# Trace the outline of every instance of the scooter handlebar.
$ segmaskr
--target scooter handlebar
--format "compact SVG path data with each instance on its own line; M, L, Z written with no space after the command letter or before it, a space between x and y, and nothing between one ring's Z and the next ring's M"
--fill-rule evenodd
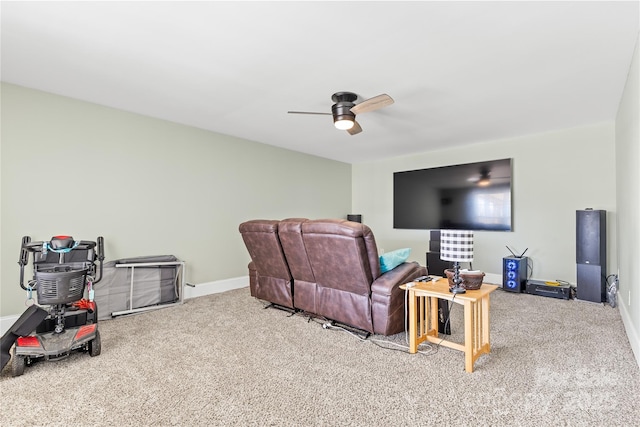
M99 276L94 282L94 284L97 284L102 278L103 270L104 250L104 240L102 236L97 237L97 258L99 262Z

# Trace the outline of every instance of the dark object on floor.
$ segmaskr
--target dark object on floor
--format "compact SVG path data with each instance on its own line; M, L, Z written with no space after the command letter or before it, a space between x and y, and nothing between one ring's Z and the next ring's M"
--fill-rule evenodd
M526 286L526 291L530 294L550 297L568 300L571 298L571 289L569 284L564 284L557 282L548 282L537 280L528 280Z

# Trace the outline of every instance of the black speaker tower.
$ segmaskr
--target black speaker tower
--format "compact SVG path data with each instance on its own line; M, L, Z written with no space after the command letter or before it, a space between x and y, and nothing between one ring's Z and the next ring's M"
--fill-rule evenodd
M576 299L600 303L606 301L606 211L600 210L587 209L576 211L576 252L577 274L577 288Z
M451 269L454 267L454 263L450 261L444 261L440 259L440 230L430 230L429 250L426 254L426 264L429 274L446 277L445 272L446 269Z
M361 223L362 223L362 215L360 214L348 214L347 216L347 220L350 221Z

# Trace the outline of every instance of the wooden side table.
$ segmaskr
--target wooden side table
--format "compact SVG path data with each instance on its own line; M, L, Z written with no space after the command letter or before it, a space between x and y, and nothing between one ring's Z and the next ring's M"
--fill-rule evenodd
M416 353L419 344L425 341L431 342L461 351L465 353L465 370L471 373L476 359L481 355L490 352L489 312L490 300L490 293L498 289L497 285L483 284L479 290L468 290L463 294L454 294L449 291L448 279L444 278L434 282L415 282L414 286L401 285L402 289L408 290L409 310L409 327L410 353ZM438 337L438 299L444 299L464 306L464 345Z

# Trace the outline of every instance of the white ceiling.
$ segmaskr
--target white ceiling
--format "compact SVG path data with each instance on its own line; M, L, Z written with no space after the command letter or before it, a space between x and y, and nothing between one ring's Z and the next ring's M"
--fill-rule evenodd
M3 81L328 158L354 163L600 122L614 119L639 31L639 1L499 2L409 2L389 1L367 2L219 2L215 1L71 2L1 2L1 76ZM330 112L332 93L349 90L361 96L357 102L385 92L394 98L396 104L357 116L363 132L353 137L333 127L331 116L286 114L290 110Z

